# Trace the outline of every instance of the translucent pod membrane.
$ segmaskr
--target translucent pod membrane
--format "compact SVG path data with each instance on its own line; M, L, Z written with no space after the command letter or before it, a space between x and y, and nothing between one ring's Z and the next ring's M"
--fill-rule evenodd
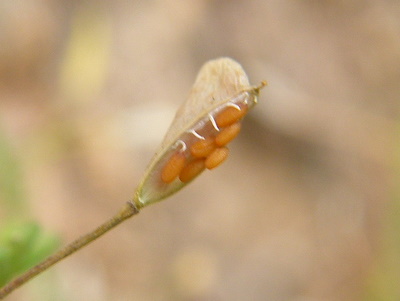
M180 108L159 150L152 160L136 193L135 201L139 208L163 199L180 189L199 175L206 169L214 169L227 159L229 152L227 146L240 132L242 119L252 107L256 104L259 91L266 83L262 83L259 87L253 87L248 84L247 77L239 64L228 58L223 58L206 63L200 71L188 101Z

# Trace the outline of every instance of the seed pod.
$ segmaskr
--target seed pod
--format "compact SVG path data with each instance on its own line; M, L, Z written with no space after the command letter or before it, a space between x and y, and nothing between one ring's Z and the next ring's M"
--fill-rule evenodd
M203 159L199 159L194 161L193 161L186 165L181 172L179 176L179 178L183 183L187 183L189 182L200 174L205 168L205 160Z
M265 81L259 86L250 86L247 76L241 66L235 61L229 58L221 58L208 62L201 68L187 100L178 111L160 147L151 161L137 190L134 199L137 207L140 208L152 203L159 201L180 189L203 171L207 161L210 168L218 166L227 157L227 152L216 148L218 135L225 135L227 139L218 138L220 145L235 138L238 133L226 133L228 127L239 122L251 107L256 104L260 89L266 85ZM211 155L218 150L220 156Z
M241 124L238 122L233 124L228 127L223 128L218 134L215 139L215 144L218 146L224 146L236 138L236 137L239 133L241 129Z
M198 158L204 158L208 156L216 147L215 140L214 142L214 137L210 136L212 137L207 137L206 139L200 140L194 143L190 148L190 152L193 157Z
M173 155L165 165L161 173L161 178L164 183L170 183L174 181L179 175L185 166L185 163L186 159L184 154L180 152L178 152Z
M218 127L226 127L231 125L237 122L242 118L244 117L248 110L248 109L247 105L241 105L243 106L236 105L234 106L229 106L227 107L221 112L216 116L215 120Z
M205 165L207 169L211 169L215 168L225 161L227 158L229 154L229 149L226 147L223 147L215 149L210 155L209 155L205 161Z

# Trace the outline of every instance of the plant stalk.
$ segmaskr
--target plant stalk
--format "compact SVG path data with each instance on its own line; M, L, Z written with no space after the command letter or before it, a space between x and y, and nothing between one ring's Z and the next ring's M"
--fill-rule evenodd
M138 214L139 210L133 202L127 202L121 210L117 214L94 230L79 238L50 256L40 263L28 270L18 277L11 281L2 288L0 290L0 299L4 298L13 291L18 288L31 279L65 258L79 250L121 223L132 216Z

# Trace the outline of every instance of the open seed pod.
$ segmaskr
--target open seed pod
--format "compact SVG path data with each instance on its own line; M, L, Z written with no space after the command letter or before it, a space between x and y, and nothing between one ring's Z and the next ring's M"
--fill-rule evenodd
M248 110L256 104L259 90L267 84L263 81L260 86L250 86L247 76L240 64L229 58L219 58L205 63L199 72L188 99L179 109L161 145L150 163L136 192L135 199L136 206L140 208L152 203L159 201L182 188L206 169L214 169L228 157L229 151L226 145L236 137L240 131L242 118L247 114Z

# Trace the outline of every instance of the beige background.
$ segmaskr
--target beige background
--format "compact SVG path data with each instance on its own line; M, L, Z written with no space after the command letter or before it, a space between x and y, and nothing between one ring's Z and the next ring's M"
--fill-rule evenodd
M400 96L400 2L395 0L307 1L282 0L234 1L187 1L183 0L151 1L7 1L0 2L0 117L1 125L22 164L25 182L21 184L31 204L31 215L46 228L58 233L65 243L90 230L112 215L130 198L148 162L160 142L176 110L185 99L200 67L207 60L221 56L231 56L241 63L254 85L265 79L270 83L262 92L259 103L246 119L242 133L232 145L230 159L215 171L207 172L186 188L166 201L146 208L137 216L13 294L9 301L64 300L270 300L274 301L365 300L393 300L400 295L389 273L399 273L398 264L386 249L392 238L387 212L399 191L393 180L398 167L394 151L395 130L398 125L398 100Z

